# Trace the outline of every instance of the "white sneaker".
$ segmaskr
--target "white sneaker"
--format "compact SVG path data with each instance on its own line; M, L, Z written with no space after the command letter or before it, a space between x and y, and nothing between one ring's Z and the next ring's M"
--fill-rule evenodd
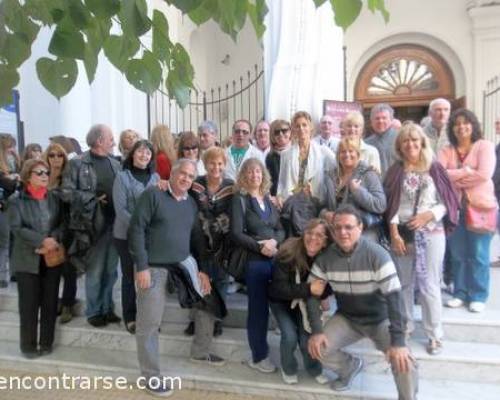
M233 294L238 292L238 290L240 290L242 286L240 283L236 282L232 282L227 286L226 291L227 294Z
M446 306L450 308L458 308L463 306L464 305L464 301L458 298L452 298L446 302Z
M297 384L298 382L298 377L296 374L292 375L286 375L282 368L281 371L281 373L283 381L287 384Z
M316 382L321 385L323 385L329 382L329 378L323 373L321 373L321 374L315 377Z
M469 305L469 311L476 313L481 313L485 308L485 303L479 302L471 302Z
M269 358L265 358L259 362L255 363L251 360L248 361L248 363L249 367L257 370L264 373L270 373L275 372L276 368L276 366L271 362Z

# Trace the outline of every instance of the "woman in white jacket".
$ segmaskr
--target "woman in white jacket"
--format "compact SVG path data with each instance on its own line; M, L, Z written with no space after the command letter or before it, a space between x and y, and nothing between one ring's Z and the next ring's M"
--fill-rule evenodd
M311 117L307 112L303 111L296 112L292 119L292 131L294 143L290 148L282 153L280 163L280 171L277 195L281 201L285 201L290 195L303 191L308 192L322 203L325 201L324 178L325 173L335 167L335 155L328 147L320 145L311 140L313 131L313 125Z

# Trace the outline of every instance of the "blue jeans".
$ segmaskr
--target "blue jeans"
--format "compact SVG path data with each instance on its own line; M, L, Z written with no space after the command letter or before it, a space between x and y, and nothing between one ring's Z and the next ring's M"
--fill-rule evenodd
M246 272L246 279L248 299L247 333L249 344L252 354L252 358L254 363L260 362L268 356L269 349L267 339L269 311L268 287L272 276L272 264L271 260L268 261L249 261Z
M488 233L484 234L475 233L468 230L465 225L465 221L462 213L458 226L449 239L451 260L453 272L454 288L454 297L455 297L467 302L486 302L489 294L490 266L490 245L493 235Z
M320 362L311 358L308 351L308 340L310 335L304 330L302 319L302 315L298 307L291 309L289 303L277 302L271 302L270 306L279 326L281 332L280 349L280 353L281 367L286 375L293 375L297 374L298 364L294 354L296 348L298 343L303 358L304 366L307 372L313 377L320 375L322 371L322 367Z
M105 231L90 250L88 255L89 267L86 272L85 284L86 288L86 305L87 303L86 314L87 318L99 315L104 315L114 310L114 305L112 297L113 287L117 279L117 273L118 255L113 243L111 228Z

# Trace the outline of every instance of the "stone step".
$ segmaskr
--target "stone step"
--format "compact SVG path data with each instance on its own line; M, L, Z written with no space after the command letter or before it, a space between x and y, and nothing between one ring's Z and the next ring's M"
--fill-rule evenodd
M162 356L161 363L164 376L181 378L182 388L191 388L232 393L267 396L271 398L280 398L292 400L350 400L354 399L379 400L396 400L397 395L390 371L380 374L373 374L363 370L354 381L351 390L344 392L334 392L326 385L321 386L300 372L298 385L285 385L278 373L263 374L249 368L241 363L229 362L224 367L209 367L192 363L184 357ZM50 355L34 360L27 360L19 355L17 344L10 342L0 342L0 359L3 367L34 374L41 373L45 375L60 376L64 373L68 376L91 377L124 377L128 379L128 383L133 386L138 376L137 360L130 352L95 348L77 349L73 347L60 346ZM442 380L429 380L424 378L419 380L419 400L498 400L499 384L482 384Z
M434 356L428 355L425 350L425 341L418 337L409 341L412 351L419 364L421 376L428 379L458 380L500 384L500 345L463 342L446 341L442 354ZM124 330L123 326L114 323L104 328L96 329L87 324L84 318L78 317L68 324L56 326L56 346L65 346L78 348L136 352L135 338ZM241 362L249 358L246 330L234 328L225 328L222 336L214 340L212 348L213 352L232 362ZM189 357L192 339L182 334L184 325L172 323L164 323L161 328L160 341L160 354L178 357ZM363 340L347 348L351 353L361 355L366 363L366 372L381 374L387 372L388 366L382 353L376 350L370 340ZM19 342L19 323L17 314L8 312L0 312L0 337L6 341ZM268 337L271 353L278 360L280 335L270 331Z
M500 344L500 309L488 307L483 313L478 314L469 312L465 308L451 309L444 307L442 321L446 340L480 343ZM223 322L223 326L243 329L246 327L247 307L247 299L245 295L238 293L228 297L228 315ZM189 310L180 308L175 297L169 297L164 312L163 320L170 323L187 324L189 320ZM0 289L0 311L18 312L18 305L17 290L14 284L7 289ZM421 307L415 306L415 315L417 335L422 337L421 318ZM119 296L116 295L116 314L121 315ZM78 304L79 314L83 314L85 306L85 299ZM274 329L276 325L271 317L270 330Z

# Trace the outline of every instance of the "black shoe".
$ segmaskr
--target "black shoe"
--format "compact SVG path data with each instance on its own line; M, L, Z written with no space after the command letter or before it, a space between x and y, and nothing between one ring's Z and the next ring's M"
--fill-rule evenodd
M101 327L106 326L108 322L106 317L102 315L97 315L87 319L88 323L93 326L96 327Z
M214 326L213 333L213 337L217 337L222 335L223 332L222 327L222 322L220 321L215 321Z
M128 332L133 335L136 333L136 322L134 321L130 321L125 323L125 327Z
M17 282L17 280L15 276L16 275L11 275L10 280L12 282Z
M121 318L116 315L112 310L105 315L106 322L109 323L119 323L121 322Z
M191 321L186 328L185 327L184 334L187 336L193 336L195 332L195 326L194 321Z
M52 346L40 346L39 355L42 356L48 355L52 353L53 349Z
M39 357L40 355L40 353L36 350L31 350L29 351L22 351L22 355L27 359L34 359Z
M212 366L224 366L226 361L222 358L214 354L208 354L207 356L201 357L191 357L190 360L191 362L209 365Z

